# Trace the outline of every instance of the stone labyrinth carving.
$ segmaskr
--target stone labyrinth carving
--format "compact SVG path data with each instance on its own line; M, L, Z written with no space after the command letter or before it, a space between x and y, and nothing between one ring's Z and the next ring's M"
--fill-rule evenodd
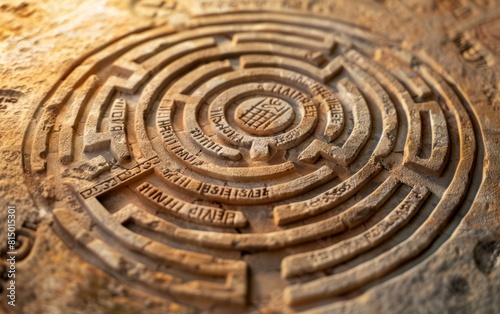
M390 277L400 266L415 259L430 246L459 206L467 191L476 152L475 134L463 95L432 67L399 48L375 44L381 40L359 29L319 18L302 19L295 16L263 12L193 18L189 28L179 32L167 26L130 33L80 59L42 103L25 145L26 165L32 184L51 181L64 199L53 200L56 231L71 248L111 275L152 293L200 307L218 303L248 305L255 298L252 286L262 274L279 269L278 283L261 289L279 289L278 301L292 307L318 304L323 299L345 295Z

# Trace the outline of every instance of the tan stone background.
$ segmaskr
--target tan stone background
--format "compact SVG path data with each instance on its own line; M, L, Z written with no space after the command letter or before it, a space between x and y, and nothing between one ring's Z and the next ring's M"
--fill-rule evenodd
M35 245L29 257L17 266L17 306L14 313L160 313L189 311L184 307L121 285L75 255L61 242L51 229L51 208L35 208L32 198L50 195L50 189L41 185L34 195L26 187L21 153L24 136L36 106L69 65L77 58L120 35L151 24L171 23L180 27L189 20L189 15L203 12L199 1L178 1L175 11L165 10L156 17L133 1L105 0L81 1L48 0L42 1L13 1L0 1L0 89L14 89L24 93L21 101L0 113L0 213L5 212L7 204L15 205L18 210L17 223L19 227L27 221L38 225ZM498 55L494 56L496 64L483 70L467 66L452 39L457 30L471 28L492 16L500 16L500 5L492 1L462 1L465 5L470 4L474 10L472 16L462 21L436 1L332 1L331 10L327 10L329 2L324 0L321 5L306 7L342 20L351 22L399 43L402 47L433 59L471 96L472 108L479 121L483 142L479 148L484 155L483 167L474 171L482 172L482 181L472 183L475 188L481 187L476 199L463 200L472 204L466 216L455 219L453 223L460 224L443 245L436 244L423 262L393 279L367 289L363 294L353 299L335 303L331 309L349 312L383 313L394 312L421 313L500 313L500 258L493 256L494 269L487 275L478 270L474 260L474 249L479 241L500 241L500 96ZM231 10L238 6L237 1L213 1L215 10ZM0 247L5 247L5 216L0 214ZM0 312L10 310L2 298ZM268 7L279 6L281 2L267 1ZM253 306L248 312L258 313L259 309Z

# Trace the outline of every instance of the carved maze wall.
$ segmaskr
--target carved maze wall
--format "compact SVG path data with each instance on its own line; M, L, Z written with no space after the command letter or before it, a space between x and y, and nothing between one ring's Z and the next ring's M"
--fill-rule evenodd
M264 290L278 287L284 294L276 298L288 306L314 306L322 301L355 292L392 273L425 252L460 206L470 180L476 148L474 129L464 105L464 96L430 66L397 47L380 45L380 39L359 29L328 20L260 12L195 18L183 32L167 27L145 29L126 35L78 60L40 106L38 121L34 121L25 146L25 162L32 185L49 179L64 198L53 201L56 231L74 251L115 277L153 293L202 308L218 303L242 305L254 303L259 278L268 273L270 285L258 288Z

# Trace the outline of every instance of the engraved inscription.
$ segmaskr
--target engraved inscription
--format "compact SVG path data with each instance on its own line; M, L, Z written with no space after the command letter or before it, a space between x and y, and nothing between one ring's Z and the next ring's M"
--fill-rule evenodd
M20 92L15 90L7 89L0 89L0 113L6 112L8 108L14 104L18 103L19 99L24 95Z
M155 157L143 162L128 170L123 171L112 177L96 184L91 187L81 191L80 195L85 199L99 195L112 189L136 177L144 174L148 172L152 171L154 166L160 163L159 157Z
M162 207L169 213L180 218L192 221L205 223L211 225L229 227L243 227L248 223L242 213L233 211L223 210L222 209L205 206L191 204L175 198L169 195L168 192L163 191L151 184L146 182L137 187L137 191L151 202Z

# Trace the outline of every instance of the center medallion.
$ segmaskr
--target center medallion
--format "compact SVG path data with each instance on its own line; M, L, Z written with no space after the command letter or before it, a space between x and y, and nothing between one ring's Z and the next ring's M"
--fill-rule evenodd
M294 120L295 116L294 110L289 103L281 99L273 97L258 97L249 99L240 104L236 110L235 117L238 126L245 131L252 134L262 136L270 136L284 130L291 125Z

